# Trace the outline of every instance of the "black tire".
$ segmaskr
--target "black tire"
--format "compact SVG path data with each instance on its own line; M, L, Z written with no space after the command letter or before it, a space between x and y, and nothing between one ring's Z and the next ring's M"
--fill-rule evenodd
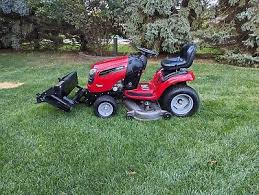
M176 116L182 117L186 117L191 116L196 113L199 109L200 105L200 101L199 96L196 91L192 88L188 86L176 86L171 88L170 88L166 91L161 100L161 107L165 110L166 110ZM179 96L179 99L179 100L184 101L180 99L181 97L185 97L187 102L189 101L189 104L187 104L187 108L185 111L187 112L178 112L176 108L172 109L171 103L173 104L172 100L176 101Z
M115 100L112 96L107 95L103 95L103 96L98 97L94 103L94 112L97 117L106 118L108 118L116 114L117 110L117 104ZM108 105L109 109L111 109L110 105L111 107L112 105L112 111L108 112L107 115L102 114L100 111L101 107L100 109L99 107L104 105L106 103Z
M167 120L171 119L172 115L170 112L165 112L167 113L163 114L163 119Z

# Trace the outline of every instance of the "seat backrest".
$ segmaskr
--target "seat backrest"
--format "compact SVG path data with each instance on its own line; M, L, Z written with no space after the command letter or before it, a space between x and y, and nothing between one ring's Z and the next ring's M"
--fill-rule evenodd
M189 44L185 44L181 50L180 53L180 57L186 61L186 68L189 68L192 64L195 57L196 51L196 45L193 43L187 43Z

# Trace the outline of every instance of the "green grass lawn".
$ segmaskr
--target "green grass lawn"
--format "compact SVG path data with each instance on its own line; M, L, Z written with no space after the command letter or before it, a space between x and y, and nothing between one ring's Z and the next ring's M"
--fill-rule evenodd
M219 55L223 55L224 53L224 51L223 50L219 48L207 47L201 47L203 48L198 48L197 53L197 54L204 55L216 55L214 56Z
M120 105L119 114L110 119L104 120L94 116L92 108L81 105L74 108L71 113L65 113L47 104L35 105L35 94L44 90L56 83L57 78L73 70L77 70L80 78L80 84L84 86L88 74L90 61L83 59L76 55L28 53L0 53L0 82L21 82L25 84L17 89L0 89L0 194L148 194L259 194L259 176L258 172L259 158L259 70L214 64L194 64L193 68L198 79L190 85L199 91L202 102L200 112L192 117L188 118L173 118L167 121L142 122L125 119L125 108ZM150 79L153 73L159 66L153 62L148 68L144 76L145 80Z

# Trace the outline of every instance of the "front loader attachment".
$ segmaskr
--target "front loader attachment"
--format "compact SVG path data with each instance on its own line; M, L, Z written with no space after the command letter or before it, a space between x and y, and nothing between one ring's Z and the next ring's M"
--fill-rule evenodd
M40 94L37 94L36 100L38 104L39 103L46 102L58 108L67 112L69 112L73 106L79 103L82 98L83 97L87 95L87 89L82 88L78 86L78 81L77 72L72 72L63 77L63 78L59 79L59 83ZM68 96L75 88L79 88L75 95L72 99L68 98Z

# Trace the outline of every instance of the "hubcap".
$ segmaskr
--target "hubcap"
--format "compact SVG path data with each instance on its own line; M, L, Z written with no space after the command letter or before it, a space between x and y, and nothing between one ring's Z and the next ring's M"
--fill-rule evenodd
M113 108L112 104L111 104L108 102L105 102L101 103L98 107L98 112L101 116L106 117L107 117L111 116L113 112Z
M193 106L194 105L193 100L189 95L185 94L180 94L176 96L172 99L171 104L171 108L174 113L178 115L182 115L183 116L187 114L192 110Z

